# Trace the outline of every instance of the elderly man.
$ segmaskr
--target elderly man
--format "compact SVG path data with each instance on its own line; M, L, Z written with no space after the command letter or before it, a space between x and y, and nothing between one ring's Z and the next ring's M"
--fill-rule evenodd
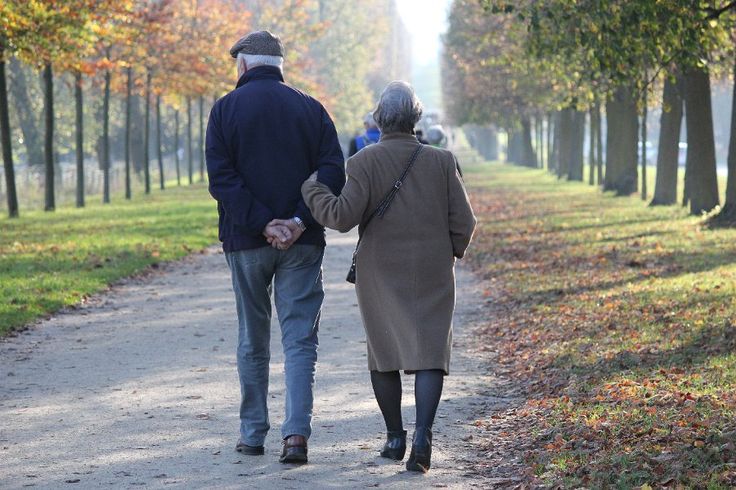
M273 289L285 358L286 412L281 431L283 442L281 463L307 463L307 440L310 436L320 311L324 295L321 268L325 243L324 228L314 221L301 196L300 185L315 171L318 179L338 194L345 183L344 161L333 122L323 106L315 99L285 84L282 73L283 49L280 39L267 31L258 31L242 37L229 52L236 59L239 78L235 89L217 101L211 111L206 136L206 155L211 194L217 201L219 217L219 235L231 273L236 302L239 331L237 362L241 388L240 437L235 449L245 455L264 455L264 440L270 427L267 405L270 351L271 293Z
M364 124L365 132L352 138L350 142L348 156L352 156L360 150L365 147L378 142L381 135L380 131L373 117L372 113L367 113L364 118Z

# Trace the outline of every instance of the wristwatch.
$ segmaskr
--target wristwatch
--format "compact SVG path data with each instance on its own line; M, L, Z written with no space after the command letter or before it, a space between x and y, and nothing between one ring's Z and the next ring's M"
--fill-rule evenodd
M306 230L307 227L306 226L300 218L295 216L291 219L298 225L302 232Z

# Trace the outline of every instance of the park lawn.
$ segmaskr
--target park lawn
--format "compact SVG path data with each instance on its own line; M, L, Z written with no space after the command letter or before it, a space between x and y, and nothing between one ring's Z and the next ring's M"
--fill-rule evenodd
M473 268L484 278L489 316L480 332L505 372L512 373L525 387L529 400L517 413L534 424L537 439L527 457L531 472L546 485L629 488L642 485L729 488L736 483L736 229L709 230L700 218L689 216L680 206L648 208L638 197L616 198L586 184L561 182L542 171L499 164L488 164L464 169L479 224L468 258ZM478 422L492 426L493 419Z
M173 260L217 242L217 217L216 204L209 195L205 185L200 184L189 187L173 187L126 202L116 196L112 204L89 203L85 209L62 208L50 214L40 211L27 211L18 219L0 218L0 336L21 327L34 320L66 306L78 304L87 296L103 289L114 281L165 261Z

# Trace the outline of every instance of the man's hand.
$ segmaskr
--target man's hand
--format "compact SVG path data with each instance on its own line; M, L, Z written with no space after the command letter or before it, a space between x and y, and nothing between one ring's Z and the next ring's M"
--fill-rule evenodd
M280 250L286 250L301 237L303 231L294 219L283 220L281 219L274 219L268 224L267 229L272 226L287 230L290 235L290 239L283 241L276 239L276 237L269 238L267 234L267 239L272 246Z
M278 223L283 220L271 220L264 229L263 234L266 238L269 244L270 244L275 248L282 250L286 250L292 243L292 234L289 227Z

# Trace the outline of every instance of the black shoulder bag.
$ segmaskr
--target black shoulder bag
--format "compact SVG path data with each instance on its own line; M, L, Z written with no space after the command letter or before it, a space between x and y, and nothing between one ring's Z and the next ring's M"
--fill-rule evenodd
M412 154L407 165L402 174L391 189L385 196L363 225L363 236L368 225L375 216L382 217L388 209L397 192L401 187L405 178L423 147L421 143ZM356 278L356 257L362 238L362 234L359 239L352 257L352 263L346 278L347 282L355 284Z

